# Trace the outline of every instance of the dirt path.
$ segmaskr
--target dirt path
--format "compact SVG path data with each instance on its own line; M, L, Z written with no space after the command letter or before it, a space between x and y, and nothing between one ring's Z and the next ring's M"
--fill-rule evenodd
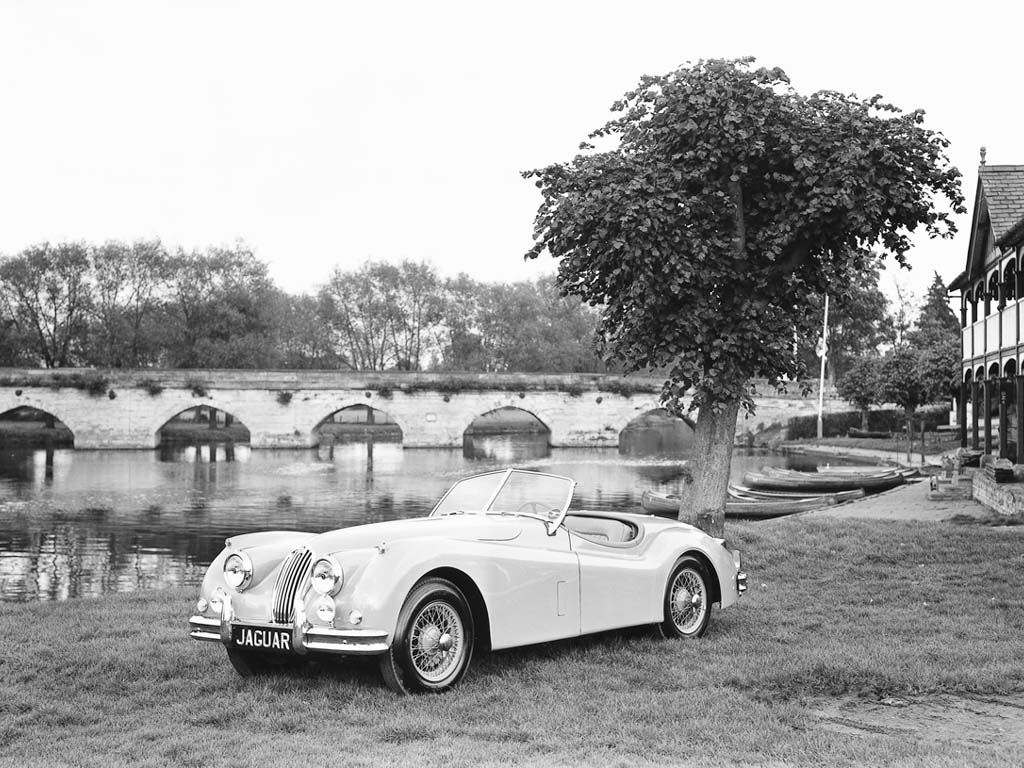
M993 746L1024 747L1024 693L1002 696L981 696L940 694L909 697L891 697L879 700L867 700L855 697L821 700L811 705L811 709L821 726L829 731L858 735L888 735L934 742L954 743L965 746Z

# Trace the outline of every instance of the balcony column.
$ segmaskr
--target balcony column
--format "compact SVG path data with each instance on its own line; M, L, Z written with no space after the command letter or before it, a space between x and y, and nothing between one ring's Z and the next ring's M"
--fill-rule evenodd
M1024 411L1024 379L1024 375L1018 374L1013 377L1015 388L1016 422L1016 436L1017 455L1014 462L1020 463L1024 463Z
M998 388L999 408L999 418L1000 422L998 442L999 458L1002 459L1008 458L1008 435L1009 431L1008 417L1009 391L1010 383L1008 377L1003 377L996 380Z
M984 431L984 452L987 456L993 452L993 430L991 408L995 393L993 392L995 380L992 378L986 378L983 382L983 409Z
M979 425L978 423L981 412L981 387L980 382L972 379L971 386L972 417L971 432L971 448L975 450L979 450Z
M961 448L967 448L967 411L968 385L965 381L961 380L959 387L959 396L957 406L957 414L958 428Z

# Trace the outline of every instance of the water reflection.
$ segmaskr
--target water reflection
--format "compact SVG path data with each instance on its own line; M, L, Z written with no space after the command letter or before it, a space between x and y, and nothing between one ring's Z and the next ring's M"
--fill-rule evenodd
M34 449L0 451L0 601L53 600L175 585L199 585L207 565L220 550L227 536L254 530L299 530L318 532L359 523L410 517L427 513L446 488L465 475L509 465L572 476L579 484L573 507L595 509L637 509L644 489L675 493L688 472L682 456L628 457L606 449L549 449L546 436L526 435L477 436L467 441L466 450L404 449L397 443L358 442L338 443L309 450L250 450L246 444L182 445L151 451L89 451ZM788 461L783 456L738 455L732 470L737 480L745 470Z
M463 435L463 456L469 460L487 459L505 463L544 458L551 454L548 432L533 433L494 435Z

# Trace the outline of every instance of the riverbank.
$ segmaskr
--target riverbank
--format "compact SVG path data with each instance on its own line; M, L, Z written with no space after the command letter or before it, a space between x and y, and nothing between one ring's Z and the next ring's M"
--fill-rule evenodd
M923 452L919 441L915 443L915 450L908 455L906 440L898 441L891 438L848 438L842 437L818 438L795 441L785 441L778 444L777 449L786 453L814 454L854 459L882 464L917 467L941 466L942 457L956 451L959 446L958 438L939 433L925 440Z

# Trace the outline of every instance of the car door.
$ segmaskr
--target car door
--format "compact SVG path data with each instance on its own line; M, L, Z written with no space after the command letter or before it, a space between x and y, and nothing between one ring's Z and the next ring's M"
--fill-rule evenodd
M487 549L489 580L483 589L488 608L491 627L491 646L496 649L536 643L577 636L580 632L580 590L578 557L570 545L568 532L562 527L550 536L543 521L527 518L516 518L520 530L519 535L508 541L491 543Z
M596 541L569 532L571 546L578 557L580 577L580 614L581 632L585 634L609 629L639 625L660 621L662 616L663 585L657 585L658 567L643 556L647 548L641 542L619 544Z

